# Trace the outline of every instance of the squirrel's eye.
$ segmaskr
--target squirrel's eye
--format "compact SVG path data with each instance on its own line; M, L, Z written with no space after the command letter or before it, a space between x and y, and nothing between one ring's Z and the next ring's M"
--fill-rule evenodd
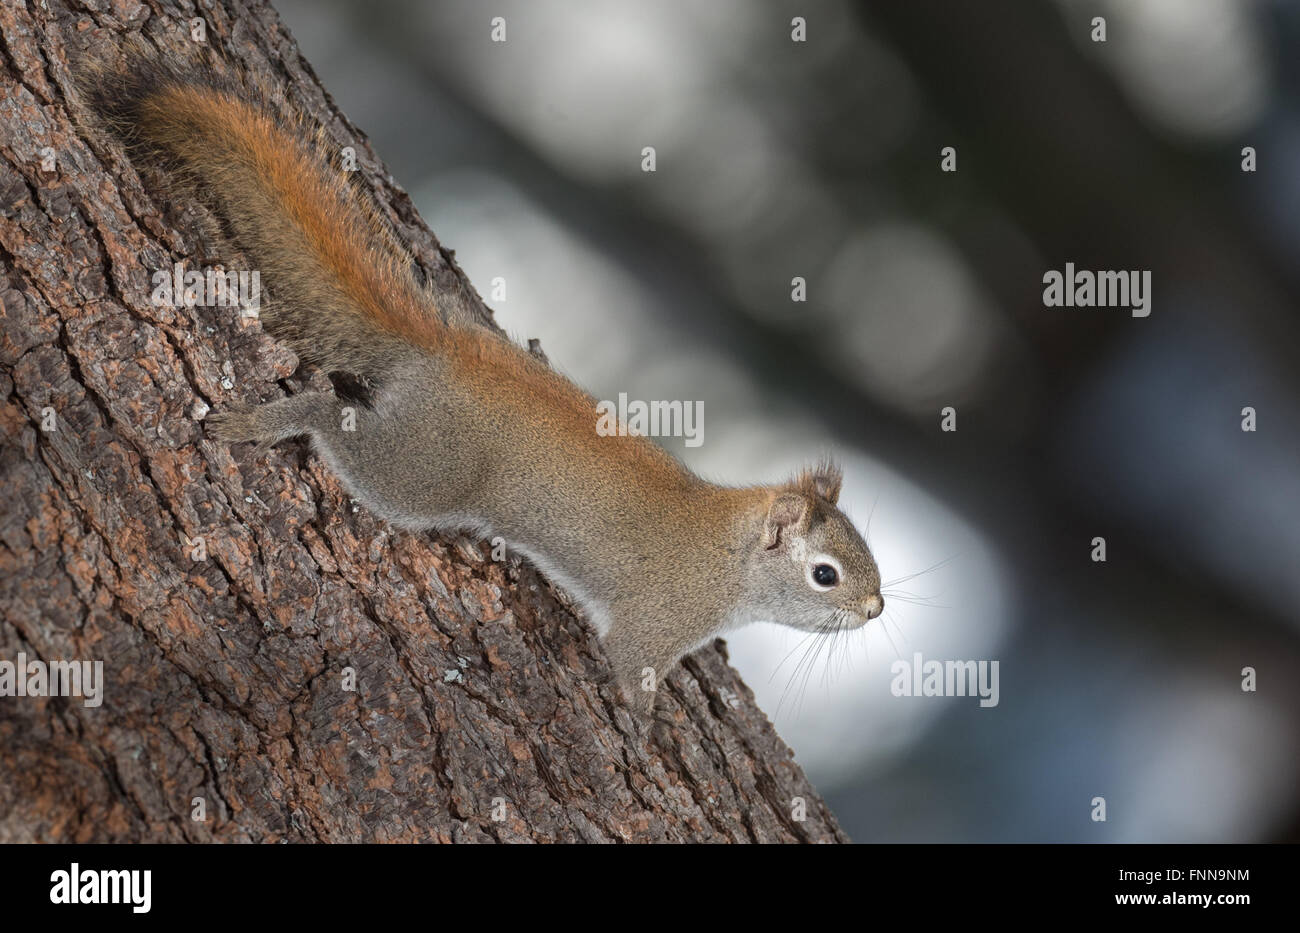
M839 578L838 573L834 567L828 564L822 563L814 566L812 570L812 578L817 585L825 587L832 587L836 585Z

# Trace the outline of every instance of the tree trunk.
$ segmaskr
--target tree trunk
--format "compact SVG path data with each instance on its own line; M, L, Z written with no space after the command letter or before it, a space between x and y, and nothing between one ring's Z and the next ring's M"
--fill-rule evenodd
M275 396L297 364L291 353L230 309L157 306L150 300L152 272L205 259L203 211L197 205L169 204L147 169L132 167L117 144L96 130L70 79L69 60L111 50L133 33L173 56L191 45L193 5L121 0L80 4L6 1L0 8L0 299L0 495L0 661L102 661L102 705L76 697L0 696L0 841L846 841L839 827L716 644L689 658L668 680L654 732L644 739L610 685L598 639L543 577L513 556L494 561L489 543L399 532L351 502L321 463L302 446L282 445L261 458L206 440L201 421L212 407ZM255 0L219 0L201 5L207 54L260 73L342 146L355 146L361 178L437 288L460 291L488 322L491 316L351 122L335 110L273 10Z

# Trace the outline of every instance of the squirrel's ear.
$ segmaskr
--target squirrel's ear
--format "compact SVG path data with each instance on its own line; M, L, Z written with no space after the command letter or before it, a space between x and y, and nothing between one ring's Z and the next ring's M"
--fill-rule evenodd
M811 508L810 504L805 496L797 493L786 492L778 495L773 501L765 518L761 538L762 546L766 549L774 549L780 545L783 534L800 531L806 528Z

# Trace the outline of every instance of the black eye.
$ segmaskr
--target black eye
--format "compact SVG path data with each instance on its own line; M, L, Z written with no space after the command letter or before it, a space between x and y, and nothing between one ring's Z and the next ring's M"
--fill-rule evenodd
M837 584L839 577L838 573L834 567L828 564L823 563L815 565L812 571L812 575L814 582L820 586L831 587Z

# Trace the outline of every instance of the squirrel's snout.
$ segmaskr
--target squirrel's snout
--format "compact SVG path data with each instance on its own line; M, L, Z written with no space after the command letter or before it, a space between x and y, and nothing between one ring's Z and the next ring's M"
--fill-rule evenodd
M883 612L884 604L883 597L878 594L873 594L865 600L863 606L864 612L868 619L875 619Z

